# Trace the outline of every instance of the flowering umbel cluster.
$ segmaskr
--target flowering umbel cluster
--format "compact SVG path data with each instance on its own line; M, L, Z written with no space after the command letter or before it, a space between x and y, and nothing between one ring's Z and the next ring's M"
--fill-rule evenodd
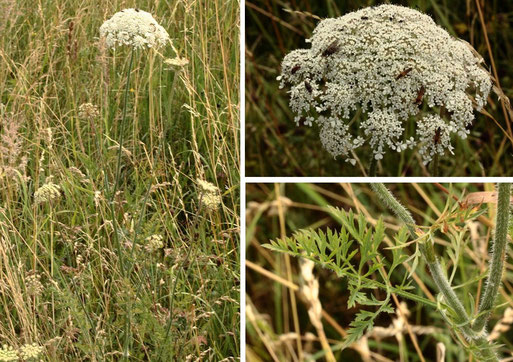
M164 247L164 243L163 238L161 235L155 234L146 238L146 245L145 247L147 251L151 253L156 251Z
M212 212L217 211L222 201L219 188L213 184L209 182L200 179L196 179L199 187L199 199L202 205L208 212Z
M33 344L26 344L21 347L20 346L19 354L20 352L20 357L24 360L34 360L38 359L40 355L43 351L43 347L40 346L35 343L31 343Z
M320 128L320 136L323 146L334 157L341 156L354 165L356 161L351 156L352 151L368 142L376 160L382 159L387 148L400 152L421 143L419 151L425 164L436 154L443 155L447 149L452 152L450 136L455 133L464 139L469 132L466 128L474 121L472 97L478 110L485 105L491 86L490 76L479 64L483 61L466 42L453 38L427 15L406 7L391 5L382 5L353 12L339 18L326 19L320 22L307 42L311 43L311 48L291 51L283 60L280 87L290 84L290 105L296 116L294 121L310 126L315 122ZM410 117L416 119L416 137L405 139L403 132ZM350 123L351 118L359 108L364 114L363 121ZM428 112L421 112L422 104L427 104ZM355 132L360 127L361 133Z
M10 346L4 344L0 349L0 361L19 361L21 357L22 361L31 361L38 360L44 349L43 347L36 344L35 342L31 344L26 344L22 346L17 350Z
M0 349L0 361L5 362L13 361L17 361L19 360L18 355L18 351L14 349L10 346L4 344Z
M37 190L35 191L34 196L34 200L36 204L40 204L53 201L61 197L61 187L55 183L49 182L43 185Z
M100 35L106 39L106 43L109 48L114 48L119 45L125 45L137 48L157 48L165 44L169 39L169 35L165 29L157 23L151 14L142 10L130 8L116 13L108 20L104 22L100 28Z

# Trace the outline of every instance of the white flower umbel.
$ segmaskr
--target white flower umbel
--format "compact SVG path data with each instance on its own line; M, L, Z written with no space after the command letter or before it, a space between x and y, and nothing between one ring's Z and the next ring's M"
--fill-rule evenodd
M151 14L142 10L130 8L132 9L126 9L116 13L100 27L100 33L101 37L105 37L107 46L113 48L119 45L124 45L131 46L135 48L156 48L166 44L169 40L169 35L165 29L157 23Z
M320 22L307 42L311 43L311 48L292 51L283 59L280 88L290 84L290 107L296 115L296 123L311 126L315 121L320 127L320 137L323 145L333 157L341 156L354 165L355 160L349 157L352 151L368 142L372 149L375 160L382 159L388 148L400 152L421 143L420 150L424 163L429 163L435 154L443 155L446 150L452 151L450 136L455 133L464 138L468 132L467 128L474 120L472 96L478 109L484 106L491 87L490 75L480 66L482 59L464 42L451 36L427 15L406 7L391 5L382 5L357 11L335 19L327 19ZM416 138L405 139L404 132L407 121L413 117L416 121ZM350 123L356 109L362 109L364 121ZM420 111L423 104L427 105L427 115ZM438 114L445 114L445 120Z

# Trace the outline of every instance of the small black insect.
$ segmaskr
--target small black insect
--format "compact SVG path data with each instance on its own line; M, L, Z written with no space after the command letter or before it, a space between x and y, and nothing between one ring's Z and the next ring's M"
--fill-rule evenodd
M292 75L294 74L298 71L299 71L301 67L300 65L296 65L291 69L291 73Z
M135 11L138 12L141 10L137 8L136 9L135 7Z
M425 88L422 86L419 90L417 96L417 97L414 103L415 104L418 106L420 106L422 104L422 100L425 93Z
M396 80L400 80L398 79L405 77L408 73L412 71L412 68L408 68L406 69L399 74L396 78Z
M362 15L361 20L368 20L368 17L367 16L363 16Z
M327 57L335 53L339 50L339 45L337 40L335 40L323 51L322 55L323 57Z
M434 144L438 144L440 143L441 135L441 129L442 128L438 127L433 138L433 142Z
M310 93L312 93L312 89L313 91L312 87L308 81L305 81L305 84L304 82L306 90Z

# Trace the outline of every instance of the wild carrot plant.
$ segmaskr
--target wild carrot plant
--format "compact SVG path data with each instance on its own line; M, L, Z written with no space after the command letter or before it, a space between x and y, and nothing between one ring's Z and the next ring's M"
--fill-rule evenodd
M271 240L265 248L299 258L299 295L308 307L308 318L314 328L323 351L310 347L308 353L318 358L324 356L329 360L348 358L347 349L356 350L364 361L385 342L378 339L380 335L397 336L401 358L407 353L419 354L421 361L434 356L420 346L429 345L433 339L460 359L466 360L472 356L477 360L498 361L507 349L496 343L498 335L491 336L488 331L495 330L489 318L504 306L499 302L502 281L507 279L507 243L511 241L510 204L510 184L499 184L496 191L477 193L459 193L462 188L458 186L447 189L438 184L438 190L445 193L445 204L437 203L438 209L420 187L415 187L436 213L435 219L414 203L415 217L388 188L381 184L370 184L370 187L345 185L344 189L352 199L352 207L343 209L327 205L323 197L328 196L349 203L345 194L338 195L321 187L305 185L297 187L320 207L312 207L297 198L286 203L294 207L322 211L329 216L312 228L304 228ZM257 306L251 305L252 322L248 317L249 348L259 345L254 338L254 331L262 327L261 338L267 338L269 343L275 338L269 331L280 326L274 320L271 327L257 326L267 308L260 301ZM250 258L248 262L251 270L280 283L294 293L294 279L265 273ZM483 223L492 230L490 245L477 248L475 244L480 239L476 232L483 233ZM300 309L296 307L297 318L302 321L294 331L302 338L309 334ZM385 333L387 315L398 314L394 331ZM249 303L255 303L260 298L256 284L249 286ZM430 338L422 337L419 321L428 329L439 330ZM287 227L294 229L294 224L304 222L302 217L287 216ZM381 203L386 211L378 218L372 218L370 208L379 210ZM252 211L248 217L251 223L258 217L256 205L248 205ZM316 272L303 270L305 262L314 263L319 267ZM411 338L410 353L402 343L405 338ZM325 282L313 282L311 273L317 274ZM417 309L417 318L409 321L406 316ZM280 218L295 212L282 209ZM462 346L457 353L450 345ZM341 335L338 343L333 327ZM442 338L443 334L452 336L452 341ZM326 351L325 341L329 341L330 352ZM291 188L287 196L297 195ZM309 283L307 290L303 285L303 279ZM387 211L395 215L395 220L387 215ZM424 216L424 222L419 222L418 216ZM280 353L277 345L272 353ZM247 230L254 232L250 223ZM258 208L266 211L262 203ZM342 319L336 319L344 311ZM405 328L400 329L398 320ZM505 289L511 285L506 281ZM493 215L491 221L486 215ZM440 321L429 325L430 321Z

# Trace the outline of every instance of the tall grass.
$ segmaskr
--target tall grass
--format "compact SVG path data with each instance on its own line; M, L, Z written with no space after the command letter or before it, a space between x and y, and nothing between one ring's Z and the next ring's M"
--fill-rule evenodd
M111 360L236 359L239 354L239 152L238 83L239 5L237 1L128 1L40 0L33 2L18 0L0 0L0 8L5 16L0 25L0 100L2 104L0 129L0 343L17 348L31 342L43 347L42 361ZM121 125L124 92L130 49L108 50L99 38L99 26L116 11L133 6L150 12L169 33L178 54L169 46L157 51L135 51L129 86L126 121ZM222 202L219 210L209 213L201 205L196 179L212 182L221 190ZM34 203L33 193L49 181L61 186L61 198L39 204ZM115 188L120 131L123 135L119 183L111 207L109 191ZM147 237L161 234L165 246L152 253L147 247ZM79 116L79 106L90 102L99 108L99 116ZM178 55L190 62L183 66L167 65L164 60ZM40 287L32 276L39 275Z
M364 7L380 4L384 1L313 1L307 0L281 1L248 0L246 4L246 115L245 119L246 141L246 175L251 176L364 176L369 171L371 150L367 145L356 151L361 162L354 167L340 158L335 160L321 146L318 127L295 126L293 114L288 104L287 88L278 90L279 82L275 79L280 73L280 64L286 54L295 49L310 47L304 40L311 37L313 30L322 18L337 17ZM497 77L504 92L510 99L513 95L513 75L510 60L513 55L512 2L496 1L401 0L385 2L410 7L431 15L436 23L443 27L452 35L468 41L484 57L486 66L493 75L492 62L497 71ZM499 101L497 96L492 92L486 109L487 115L475 112L476 118L466 141L453 136L454 156L449 153L439 159L439 176L510 176L512 167L513 135L511 131L511 118L513 111ZM377 166L377 176L432 176L432 169L423 165L417 149L400 153L388 152ZM411 121L405 132L405 139L414 135L414 125ZM362 122L362 118L357 114L354 118ZM483 15L481 20L479 8Z

